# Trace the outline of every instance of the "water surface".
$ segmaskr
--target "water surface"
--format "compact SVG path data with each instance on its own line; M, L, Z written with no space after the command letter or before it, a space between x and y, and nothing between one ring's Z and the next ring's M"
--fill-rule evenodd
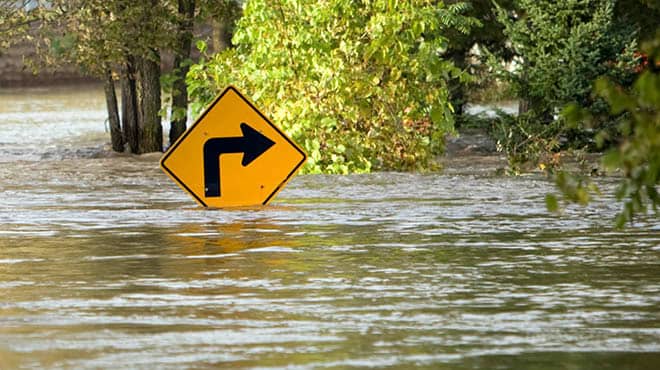
M586 208L569 207L561 218L545 212L543 197L553 186L540 176L504 177L468 169L428 175L387 173L347 176L297 176L269 207L232 210L202 210L157 168L158 154L140 157L108 155L103 98L100 88L0 91L0 368L291 368L458 368L571 368L592 369L651 368L660 361L660 222L650 215L639 219L632 229L615 230L610 226L618 207L607 195ZM612 179L601 179L603 189L612 189Z

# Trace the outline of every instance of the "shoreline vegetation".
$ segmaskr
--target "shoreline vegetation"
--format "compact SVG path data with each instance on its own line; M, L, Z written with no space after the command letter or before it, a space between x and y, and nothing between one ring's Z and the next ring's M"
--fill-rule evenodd
M439 173L446 174L493 176L510 176L509 165L505 152L498 151L496 141L485 127L459 127L455 134L446 135L444 152L436 157L439 167ZM55 91L65 95L70 91L74 91L82 89L92 89L100 92L104 88L101 82L93 80L85 80L81 82L51 83L40 86L29 85L8 87L0 90L0 94L19 95L28 93L37 97L41 94L51 94ZM583 173L599 167L599 159L602 153L589 153L581 162L565 152L563 168L573 173ZM157 152L134 155L128 152L120 153L113 151L109 139L103 147L85 154L93 158L130 157L147 161L157 162L163 153ZM517 102L508 100L494 104L475 104L468 107L466 114L495 117L496 113L495 106L512 113L517 110ZM545 174L544 170L537 166L527 168L523 173ZM600 170L592 174L596 176L605 175L604 171ZM166 140L168 135L164 134L162 139ZM620 176L615 173L606 175ZM106 131L108 130L106 121Z
M75 65L83 74L103 81L113 151L137 154L160 152L182 134L188 121L229 84L245 92L272 120L276 122L310 155L302 173L361 173L375 171L436 171L443 152L451 153L470 139L452 137L480 130L506 158L505 173L514 175L540 170L556 181L560 194L547 196L548 209L556 211L564 201L585 204L598 190L588 177L606 172L623 175L616 196L624 205L616 224L622 225L639 212L657 211L660 165L660 4L649 0L585 0L566 2L528 0L414 1L409 2L325 0L307 6L295 1L237 0L156 0L140 3L100 0L0 1L0 52L20 44L34 47L28 66L36 70ZM470 101L511 99L518 102L516 112L502 108L487 116L470 114ZM169 133L163 132L162 119L171 120Z

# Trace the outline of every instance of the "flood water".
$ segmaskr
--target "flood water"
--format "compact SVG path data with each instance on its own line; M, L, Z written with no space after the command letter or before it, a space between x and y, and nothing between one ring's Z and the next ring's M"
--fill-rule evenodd
M318 368L587 369L655 368L660 362L660 220L651 215L640 218L632 229L614 230L612 218L618 207L607 194L588 207L569 207L561 218L546 213L543 198L553 185L540 176L509 177L458 167L438 175L386 173L349 176L297 176L268 207L231 210L202 210L158 169L158 154L140 157L108 155L102 89L96 88L8 90L0 91L0 368L260 368L314 369ZM601 179L601 185L608 195L612 179Z

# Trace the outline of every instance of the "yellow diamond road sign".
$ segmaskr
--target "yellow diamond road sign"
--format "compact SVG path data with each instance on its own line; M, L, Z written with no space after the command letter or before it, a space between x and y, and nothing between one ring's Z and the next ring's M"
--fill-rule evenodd
M227 87L203 113L197 120L166 152L160 162L161 168L182 188L204 207L225 207L259 205L266 205L292 177L307 159L306 154L279 129L275 126L249 101L233 87Z

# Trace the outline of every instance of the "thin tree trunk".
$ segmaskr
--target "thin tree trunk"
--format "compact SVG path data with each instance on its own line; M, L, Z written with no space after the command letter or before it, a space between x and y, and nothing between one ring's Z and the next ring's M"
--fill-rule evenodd
M455 116L459 117L463 115L464 108L467 102L466 99L466 84L457 78L454 78L448 81L450 97L450 101L454 109ZM450 56L455 66L462 70L467 69L466 55L464 50L457 50Z
M171 125L169 136L170 145L174 143L183 133L186 129L188 102L188 92L185 80L187 74L189 70L189 60L192 46L194 11L195 13L195 0L178 0L178 12L181 19L178 26L178 35L175 47L174 66L173 72L175 76L172 92Z
M104 87L109 124L112 147L113 151L118 152L124 152L124 142L122 134L118 110L118 106L114 83L111 70L107 69Z
M518 115L521 115L527 113L530 109L530 102L526 97L522 96L523 97L520 97L518 105Z
M156 152L162 152L162 146L163 136L160 112L161 105L160 64L160 55L157 50L152 50L151 56L140 58L139 66L140 98L140 113L138 121L140 144L139 148L141 153Z
M140 153L138 129L138 108L137 101L135 61L133 57L128 54L121 76L122 104L122 126L124 139L127 144L130 152L136 154Z
M528 112L533 108L533 104L529 95L528 90L528 86L523 86L519 99L518 106L518 116L522 115ZM525 72L521 77L521 81L527 81L528 78Z

